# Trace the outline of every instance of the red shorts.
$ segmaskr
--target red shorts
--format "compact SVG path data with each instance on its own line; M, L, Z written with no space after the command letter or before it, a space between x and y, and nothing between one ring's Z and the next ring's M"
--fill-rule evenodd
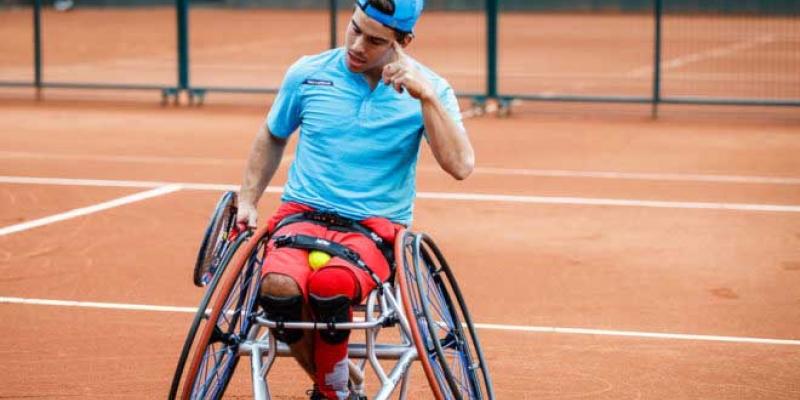
M389 266L384 256L371 239L358 232L344 232L329 230L324 226L309 222L298 222L283 227L272 235L278 236L289 234L303 234L322 238L345 246L357 252L363 261L384 281L388 279L390 272ZM308 250L287 247L275 248L274 243L270 242L268 246L267 255L262 271L262 276L271 273L277 273L291 277L299 286L306 301L308 297L307 282L314 272L308 265ZM339 257L334 257L322 268L335 267L342 267L352 272L358 285L362 299L375 288L375 283L368 273ZM394 243L395 236L403 227L384 218L372 217L359 222L366 227L374 232L390 245ZM268 222L268 228L270 233L283 218L293 214L314 210L313 208L302 204L289 202L283 203Z

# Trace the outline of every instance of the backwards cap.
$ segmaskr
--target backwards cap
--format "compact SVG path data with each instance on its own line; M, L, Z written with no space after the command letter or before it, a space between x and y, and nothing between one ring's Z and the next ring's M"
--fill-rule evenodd
M422 12L424 0L387 0L393 6L388 9L381 7L377 0L356 0L356 4L370 17L391 28L404 33L411 33L415 24Z

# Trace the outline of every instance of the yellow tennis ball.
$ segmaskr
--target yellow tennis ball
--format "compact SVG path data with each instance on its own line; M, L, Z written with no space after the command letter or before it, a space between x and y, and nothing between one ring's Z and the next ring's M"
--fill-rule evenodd
M328 253L322 251L316 250L311 250L308 255L308 264L313 270L317 270L323 267L327 264L331 257Z

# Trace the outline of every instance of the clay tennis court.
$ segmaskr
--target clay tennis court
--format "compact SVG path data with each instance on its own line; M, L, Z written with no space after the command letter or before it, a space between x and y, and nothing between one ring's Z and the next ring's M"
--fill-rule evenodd
M647 106L519 104L510 118L474 117L465 121L478 156L478 168L467 181L455 182L439 170L426 147L420 159L414 229L431 233L451 260L474 315L499 399L797 399L800 393L800 131L797 109L663 107L660 120L650 120ZM29 89L2 89L0 101L0 398L165 398L181 346L201 292L191 284L192 266L206 222L222 191L237 188L250 142L272 99L268 96L209 95L204 107L161 107L156 93L112 93L48 90L40 103ZM63 44L48 46L51 80L122 80L168 83L175 75L168 62L171 48L158 37L170 37L169 26L147 29L135 21L172 18L168 10L129 10L116 14L80 9L68 14L46 13ZM214 79L242 79L237 84L274 85L295 56L325 48L324 34L304 39L307 47L250 32L247 46L275 54L233 51L228 42L195 24L198 63L192 77L212 85ZM442 70L462 92L482 88L480 43L449 53L435 50L460 34L446 30L443 18L480 18L467 14L424 16L416 56ZM291 360L280 360L270 376L273 395L280 399L301 399L309 384ZM518 79L553 85L553 91L646 90L647 76L608 83L594 76L578 88L558 83L556 71L541 69L542 79ZM702 78L702 64L730 62L749 51L768 51L760 44L742 45L681 67ZM625 75L648 62L646 56L633 51L630 57L607 58L600 64L609 76ZM291 158L287 158L260 205L262 219L276 208ZM128 18L126 34L139 38L139 47L121 46L103 25L114 18ZM248 367L241 364L227 395L231 398L250 398ZM27 66L5 56L0 64L0 77L26 80ZM27 20L0 12L0 29L25 37ZM209 16L208 22L239 18L231 29L247 29L247 22L270 14ZM423 376L415 368L411 398L430 399ZM536 58L507 46L509 66ZM796 70L780 85L788 96L797 93ZM249 75L236 65L264 62ZM276 26L288 17L278 14L269 29L289 29ZM324 14L299 14L324 24ZM225 55L223 65L213 65L215 51ZM587 46L569 65L592 53ZM518 75L535 74L535 61ZM196 22L211 10L193 10ZM736 45L723 40L704 49ZM3 53L18 42L3 40Z

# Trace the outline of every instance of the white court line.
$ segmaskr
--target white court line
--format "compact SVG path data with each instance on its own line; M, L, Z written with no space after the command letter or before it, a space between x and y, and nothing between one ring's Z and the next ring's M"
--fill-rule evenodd
M0 183L23 184L57 185L70 186L86 186L109 187L147 188L158 187L171 184L167 182L149 181L113 180L91 179L55 178L27 177L12 176L0 176Z
M159 164L213 165L244 165L245 159L204 158L198 157L168 157L146 156L103 155L83 154L66 154L44 153L5 151L0 151L0 158L17 159L34 159L57 160L96 161L130 163Z
M634 207L741 211L778 212L796 213L800 212L800 205L749 204L739 203L665 201L649 200L596 198L541 196L486 194L443 192L417 192L417 199L516 203L561 205ZM114 187L159 187L167 185L179 185L182 189L212 191L235 191L239 189L239 185L190 183L186 182L123 181L107 180L27 177L20 177L0 176L0 183L87 186ZM264 192L271 193L283 193L283 187L277 186L269 186Z
M678 340L705 341L761 344L788 345L800 346L800 340L790 339L778 339L746 337L689 334L671 333L663 333L631 331L579 328L551 327L539 326L525 326L490 324L476 323L475 327L480 329L545 333L608 336L633 337L640 338Z
M695 63L713 59L721 58L730 56L742 51L748 50L775 41L774 35L770 34L765 34L759 36L738 41L731 44L714 47L709 49L692 53L682 55L669 59L663 60L660 65L661 72L666 72ZM624 77L631 78L640 78L649 77L653 72L653 65L645 65L636 68L624 73ZM568 85L568 89L583 89L599 86L603 82L597 82L593 80L592 82L582 80ZM553 90L542 93L549 96L556 96L564 91Z
M497 202L514 203L574 205L614 206L656 208L693 209L727 210L744 211L789 212L800 212L800 206L796 205L744 204L740 203L683 202L673 201L638 200L622 199L539 196L456 193L430 192L419 192L416 198L430 199Z
M694 174L650 173L635 173L604 171L583 171L567 170L496 168L488 167L476 167L473 173L479 174L502 175L534 176L545 177L565 177L630 180L669 181L694 182L744 183L761 184L800 185L800 178L759 176L726 175ZM441 170L438 166L425 165L417 168L424 171Z
M107 309L134 311L170 312L181 313L195 313L198 307L186 307L164 306L117 303L95 302L37 299L13 297L0 297L0 303L51 306L84 308Z
M683 67L687 65L707 60L726 57L734 54L738 52L748 50L775 41L774 35L770 34L765 34L756 37L738 41L734 43L722 46L718 46L707 50L687 54L672 58L661 62L661 70L666 71ZM651 74L654 66L650 66L644 66L630 71L626 74L633 77L647 76Z
M800 185L800 178L759 176L727 175L695 174L616 172L610 171L583 171L515 168L475 167L473 174L532 176L553 177L572 177L606 179L666 181L741 183L792 185ZM63 160L114 162L129 163L158 164L213 165L244 165L245 159L180 157L134 156L111 155L101 156L89 154L64 154L0 151L0 158ZM418 169L424 171L439 171L441 167L430 165L419 165ZM281 164L294 160L294 154L288 154L282 158ZM489 104L486 112L494 112L498 107L494 104ZM469 115L475 115L471 110L464 111L465 119Z
M159 187L155 189L123 197L106 202L87 207L80 208L43 218L1 228L0 229L0 236L6 235L35 228L57 222L66 220L135 202L159 196L181 190L181 186L173 184Z
M653 339L703 341L757 344L784 345L800 346L800 340L707 335L671 333L661 333L580 328L550 327L475 323L477 329L520 332L566 334L629 337ZM132 311L169 312L176 313L195 313L198 308L190 307L164 306L133 304L75 301L63 300L36 299L13 297L0 297L0 303L47 306L105 309Z
M0 151L0 158L13 159L33 159L56 160L92 161L107 162L133 163L148 164L168 164L173 165L177 164L190 165L222 165L245 166L246 159L205 158L197 157L169 157L147 156L102 155L84 154L66 154L44 153L24 152ZM294 159L294 154L287 154L281 158L281 164L288 163Z
M240 185L226 184L182 183L157 181L106 180L100 179L49 178L35 177L0 176L0 183L49 185L64 186L116 187L141 188L155 188L168 185L178 185L185 189L193 190L216 191L236 191L240 189ZM266 188L265 192L270 193L283 193L283 186L270 186Z
M693 182L746 183L784 185L800 185L800 178L784 177L733 175L687 174L651 173L600 171L583 171L521 168L508 168L476 167L473 174L500 175L540 176L549 177L584 178L662 181ZM89 154L62 154L0 151L0 158L19 158L51 160L99 161L128 163L161 164L214 165L244 165L245 159L206 158L194 157L162 157L140 156L100 156ZM440 171L440 167L432 165L421 165L417 168L422 171ZM281 159L281 163L287 163L294 159L294 154L288 154ZM464 112L465 119L470 110Z

